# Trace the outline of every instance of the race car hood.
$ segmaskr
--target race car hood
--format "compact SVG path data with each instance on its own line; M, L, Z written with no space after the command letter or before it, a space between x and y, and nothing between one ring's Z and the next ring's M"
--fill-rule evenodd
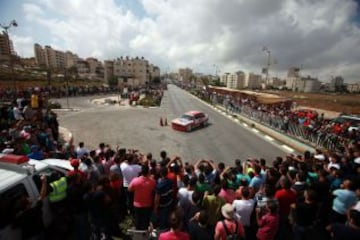
M192 120L190 120L183 118L177 118L173 120L172 123L185 126L191 124L192 122Z

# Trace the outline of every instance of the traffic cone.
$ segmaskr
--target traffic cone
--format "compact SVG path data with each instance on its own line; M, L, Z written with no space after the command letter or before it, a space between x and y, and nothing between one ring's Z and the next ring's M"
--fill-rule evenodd
M160 117L160 126L164 126L162 117Z
M166 126L168 125L167 120L167 118L165 118L164 123L165 127Z

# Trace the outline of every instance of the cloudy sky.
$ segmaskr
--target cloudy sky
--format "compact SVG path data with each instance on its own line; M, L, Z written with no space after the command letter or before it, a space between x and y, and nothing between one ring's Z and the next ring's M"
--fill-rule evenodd
M266 65L267 55L263 50L264 45L270 50L272 65L269 72L273 76L284 77L287 69L292 66L301 67L304 75L311 75L327 82L331 76L342 75L346 82L360 82L360 0L193 0L189 1L177 0L0 0L0 23L5 24L16 18L19 27L10 29L10 35L13 40L15 48L19 55L26 57L34 56L33 44L49 45L60 50L69 50L84 58L92 56L103 60L123 56L143 56L160 67L164 71L174 71L180 67L189 67L198 72L213 74L217 71L226 72L242 71L260 73L262 67Z

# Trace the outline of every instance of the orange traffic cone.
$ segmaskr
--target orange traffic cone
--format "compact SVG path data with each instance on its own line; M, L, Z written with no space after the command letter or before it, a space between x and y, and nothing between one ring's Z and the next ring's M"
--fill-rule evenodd
M166 126L168 125L167 118L165 118L164 123L165 127Z
M162 117L160 117L160 126L164 126Z

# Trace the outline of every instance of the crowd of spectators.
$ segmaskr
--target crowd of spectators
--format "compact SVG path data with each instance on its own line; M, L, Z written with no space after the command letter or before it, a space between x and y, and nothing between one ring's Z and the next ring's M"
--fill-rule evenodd
M243 114L253 119L292 136L297 137L301 140L312 144L317 147L322 147L333 150L344 151L346 145L355 141L360 138L360 133L358 124L354 125L348 121L337 122L325 117L324 113L320 113L315 110L307 109L300 109L296 108L296 103L287 101L268 104L257 101L256 97L247 95L239 95L233 96L225 92L216 94L210 93L200 95L205 99L210 99L211 103L221 105L229 111Z
M39 94L35 91L27 98L18 97L11 107L1 111L1 134L0 143L2 153L14 153L40 160L49 157L68 159L74 168L66 177L66 192L61 193L62 198L53 209L66 209L61 214L67 216L59 226L68 225L66 229L71 230L77 239L109 239L122 234L118 224L127 218L131 219L135 230L154 233L161 239L324 239L360 239L360 141L358 133L350 143L343 146L343 151L323 151L318 149L315 153L306 152L302 155L294 155L280 156L275 159L239 159L227 160L232 164L202 159L193 164L178 156L170 157L166 151L161 151L158 159L151 153L142 153L138 150L115 147L101 142L97 149L89 150L83 141L76 146L69 144L62 145L59 141L58 124L56 114L46 108ZM64 181L64 178L54 178L52 183L49 179L48 196L59 184L55 181Z

